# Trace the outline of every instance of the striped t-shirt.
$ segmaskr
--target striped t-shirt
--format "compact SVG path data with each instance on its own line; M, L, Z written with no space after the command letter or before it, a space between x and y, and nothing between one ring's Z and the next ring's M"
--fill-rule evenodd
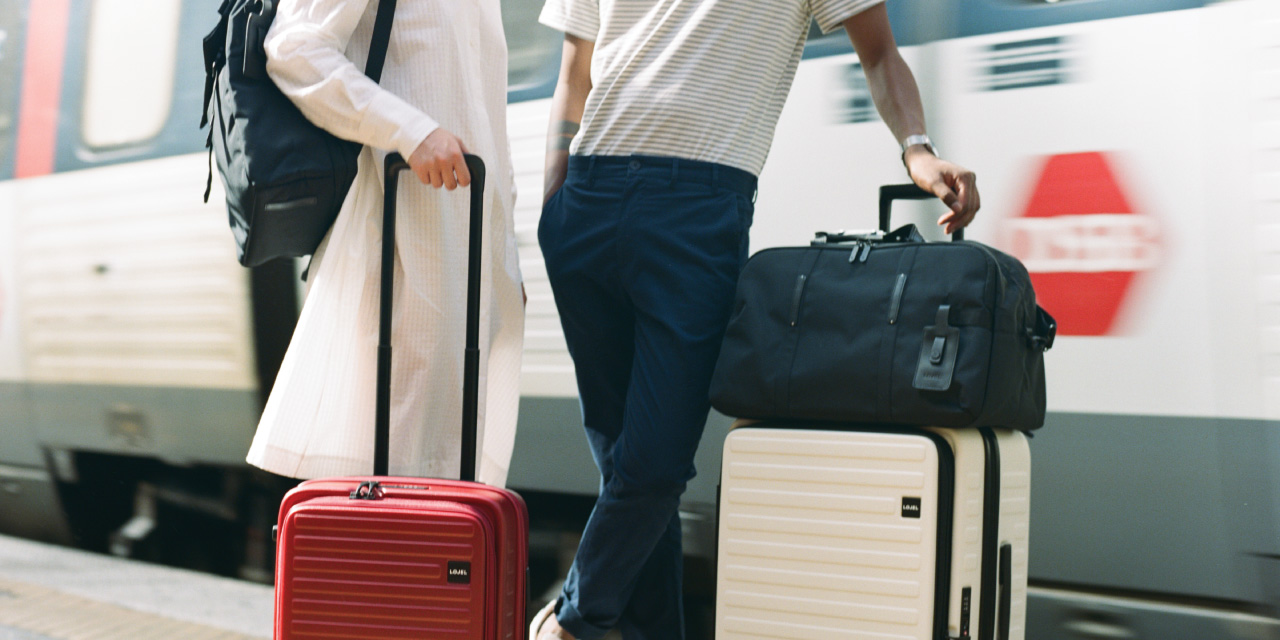
M595 43L591 67L592 90L587 100L582 126L570 151L580 155L650 155L682 158L725 164L759 175L770 148L774 131L801 56L812 18L825 33L839 27L844 20L885 0L547 0L540 18L541 23Z

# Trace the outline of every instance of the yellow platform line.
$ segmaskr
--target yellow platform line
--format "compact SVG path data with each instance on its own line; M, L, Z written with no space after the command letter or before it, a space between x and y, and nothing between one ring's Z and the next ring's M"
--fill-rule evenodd
M47 636L56 640L265 640L258 636L252 636L199 624L187 622L104 603L42 587L23 583L0 580L0 624Z

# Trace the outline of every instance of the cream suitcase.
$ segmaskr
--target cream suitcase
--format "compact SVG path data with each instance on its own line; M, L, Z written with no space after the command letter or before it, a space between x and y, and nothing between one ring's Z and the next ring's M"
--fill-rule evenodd
M1024 640L1028 550L1030 455L1025 436L1021 432L989 429L942 429L786 428L784 423L740 424L725 441L720 496L716 621L717 640L803 639L922 640L973 638L980 640Z

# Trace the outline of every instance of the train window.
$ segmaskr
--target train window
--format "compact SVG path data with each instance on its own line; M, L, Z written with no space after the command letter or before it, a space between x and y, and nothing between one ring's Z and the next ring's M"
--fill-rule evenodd
M966 0L961 11L958 4L952 20L948 21L948 37L965 37L1015 31L1090 21L1198 8L1213 4L1215 0L1056 0L1052 2L1045 0Z
M562 34L539 23L538 16L544 4L543 0L501 0L504 27L508 44L509 89L521 89L540 85L556 77L558 54L563 38Z
M82 142L91 149L107 149L133 145L150 140L160 133L168 117L173 93L181 4L172 0L93 0L87 44L86 68L82 122Z

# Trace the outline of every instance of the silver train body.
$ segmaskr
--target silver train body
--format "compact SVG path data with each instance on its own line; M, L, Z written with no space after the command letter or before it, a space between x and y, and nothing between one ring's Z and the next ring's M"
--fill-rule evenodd
M924 93L931 133L942 153L978 172L984 209L968 234L1022 257L1064 333L1047 357L1050 416L1031 442L1033 468L1028 638L1280 638L1280 242L1280 1L1263 0L888 0L897 37ZM242 461L300 302L296 264L249 272L236 265L216 179L210 205L201 204L208 162L197 123L203 87L199 40L214 22L217 0L15 0L0 9L0 532L132 553L173 505L227 523L246 567L269 565L260 537L273 517L270 484ZM536 24L539 0L502 0L511 52L510 126L519 192L517 227L529 301L520 426L510 483L518 491L590 501L598 482L581 430L572 372L536 241L546 125L561 36ZM905 180L894 141L877 117L856 57L843 35L812 36L761 180L751 248L805 243L816 230L873 228L875 187ZM691 567L713 568L716 488L728 418L712 414L683 508ZM937 208L904 206L904 219L928 228Z

